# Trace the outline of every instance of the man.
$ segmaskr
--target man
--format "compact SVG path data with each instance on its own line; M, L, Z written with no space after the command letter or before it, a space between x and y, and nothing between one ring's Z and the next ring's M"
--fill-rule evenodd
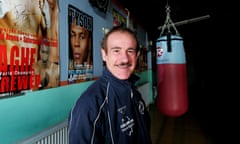
M41 86L40 84L39 89L49 88L56 87L59 85L59 67L58 65L54 63L49 61L49 59L50 49L48 44L47 41L43 41L40 47L40 60L38 60L38 62L33 65L34 70L35 74L36 75L40 75L41 82Z
M137 90L134 83L140 78L133 74L133 73L136 66L139 53L138 41L134 33L129 29L119 26L117 26L110 30L105 36L102 42L101 48L101 52L105 67L103 71L103 75L90 86L81 96L74 105L69 117L69 144L151 144L150 129L150 117L140 93Z
M91 47L91 36L89 31L85 28L79 25L77 25L77 22L76 17L70 27L70 50L69 57L73 60L69 60L73 63L74 67L81 65L83 66L85 62L85 64L92 65L92 61L91 52L92 54Z

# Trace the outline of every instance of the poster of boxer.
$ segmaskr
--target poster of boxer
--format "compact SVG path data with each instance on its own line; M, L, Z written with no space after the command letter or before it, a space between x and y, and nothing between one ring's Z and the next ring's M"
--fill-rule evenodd
M68 79L68 83L76 83L91 80L93 77L93 39L92 41L93 35L93 18L89 15L80 10L72 5L68 5L68 20L69 28L68 26L69 34L69 54Z
M13 96L17 94L35 90L45 89L59 86L59 57L58 53L59 49L58 44L58 0L46 1L48 0L0 0L0 97L9 96Z

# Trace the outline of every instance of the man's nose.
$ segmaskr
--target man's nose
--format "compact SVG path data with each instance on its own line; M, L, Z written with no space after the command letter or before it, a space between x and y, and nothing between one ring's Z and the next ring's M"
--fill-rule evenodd
M129 60L129 56L127 51L123 51L121 54L120 58L122 62L128 62Z
M79 45L80 43L80 38L78 37L76 37L74 43L75 45Z

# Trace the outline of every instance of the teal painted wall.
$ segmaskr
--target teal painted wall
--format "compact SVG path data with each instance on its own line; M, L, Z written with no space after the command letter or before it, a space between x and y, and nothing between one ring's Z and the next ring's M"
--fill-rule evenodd
M74 84L57 88L52 88L50 89L27 93L24 95L10 98L0 99L0 144L13 144L17 141L34 134L39 132L43 130L67 119L68 114L75 101L80 95L93 81L88 81L90 82L86 82L79 84Z
M137 81L136 85L139 86L144 84L145 83L149 82L150 84L150 90L151 88L149 96L150 102L151 103L155 102L154 101L153 86L155 81L154 80L156 79L154 79L152 70L148 70L144 71L135 73L141 78L139 79L141 80Z

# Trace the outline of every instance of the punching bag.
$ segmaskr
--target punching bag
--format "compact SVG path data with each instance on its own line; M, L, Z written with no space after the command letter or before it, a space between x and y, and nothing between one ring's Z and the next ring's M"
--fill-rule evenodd
M187 82L187 75L185 53L183 45L183 40L181 36L168 34L169 35L161 36L157 39L156 45L157 51L157 62L156 60L157 66L157 106L159 111L163 114L172 117L177 117L183 115L187 111L188 107L188 103Z

